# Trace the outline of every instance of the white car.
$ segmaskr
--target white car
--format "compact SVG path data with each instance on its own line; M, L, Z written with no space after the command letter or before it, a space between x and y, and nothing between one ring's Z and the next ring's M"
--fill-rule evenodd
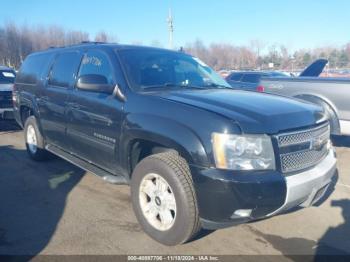
M8 67L2 66L0 66L0 118L11 118L13 113L12 98L12 92L16 74L14 70Z

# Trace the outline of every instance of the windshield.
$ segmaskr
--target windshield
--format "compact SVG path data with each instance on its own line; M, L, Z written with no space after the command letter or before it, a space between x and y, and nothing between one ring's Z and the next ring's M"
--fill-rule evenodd
M0 70L0 84L10 84L14 83L15 77L15 73L12 71L8 70L2 71L4 70Z
M230 88L230 85L214 71L200 60L187 54L174 52L165 50L149 49L143 48L145 49L138 49L118 50L119 55L125 68L127 76L132 88L136 91L144 91L157 89L196 88Z
M276 72L271 72L271 76L274 77L290 77L290 75L286 73L282 72L274 71Z

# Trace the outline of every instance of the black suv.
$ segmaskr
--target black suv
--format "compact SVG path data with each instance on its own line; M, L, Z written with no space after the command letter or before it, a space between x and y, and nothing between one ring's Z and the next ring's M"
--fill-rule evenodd
M138 221L150 236L163 244L172 245L183 243L191 238L202 228L215 229L271 216L297 205L308 206L322 197L336 171L336 160L329 138L329 125L321 108L295 100L272 95L232 90L226 82L198 58L179 52L154 48L120 45L90 43L62 48L56 48L32 54L26 58L16 80L13 94L15 117L18 123L23 126L28 154L35 160L47 159L49 152L59 156L115 184L130 184L132 202Z

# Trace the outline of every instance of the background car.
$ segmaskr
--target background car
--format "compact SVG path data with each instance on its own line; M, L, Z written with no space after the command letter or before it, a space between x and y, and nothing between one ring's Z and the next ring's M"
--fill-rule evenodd
M263 92L264 90L264 86L260 84L262 78L287 78L294 77L294 74L287 73L278 71L236 71L233 72L225 78L226 80L233 88L245 90ZM327 65L328 61L327 59L317 59L301 72L297 77L318 77L322 72L326 65Z
M266 71L237 71L232 73L226 77L226 80L233 88L249 90L250 91L256 91L259 85L260 81L262 77L288 77L288 74L276 71L270 71L272 72Z
M11 118L12 116L13 109L12 102L12 92L16 74L14 70L8 67L2 66L0 66L0 118Z

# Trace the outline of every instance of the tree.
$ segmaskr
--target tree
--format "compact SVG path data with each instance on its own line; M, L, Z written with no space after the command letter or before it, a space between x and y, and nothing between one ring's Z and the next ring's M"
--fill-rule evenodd
M262 60L261 53L264 48L266 47L266 43L263 41L258 39L254 39L250 41L250 46L253 52L255 52L256 59L256 63L255 65L256 67L260 67L263 65L261 64Z
M276 44L270 45L267 49L267 54L262 51L266 49L266 45L263 41L256 39L250 41L249 45L239 46L229 43L222 43L218 42L207 45L198 39L193 42L185 44L184 51L197 57L216 70L227 69L259 69L263 67L267 67L268 63L274 63L274 69L286 69L291 68L291 62L293 67L300 70L318 58L325 58L329 60L329 65L331 68L342 67L340 68L350 67L350 42L341 47L325 46L309 50L301 49L295 51L292 57L286 46ZM83 31L77 30L67 30L62 27L57 25L43 26L30 26L24 25L20 26L14 23L7 23L0 26L0 64L11 66L18 68L27 55L33 52L46 49L50 47L57 47L77 44L90 39L89 34ZM94 37L95 41L108 42L117 42L117 37L100 30ZM150 45L158 47L162 46L159 41L155 40ZM134 41L133 44L143 45L141 41Z
M109 34L104 31L100 31L96 34L95 39L95 41L98 42L104 42L108 43L113 42L117 42L116 37L111 35L112 34Z
M307 52L303 55L303 59L302 62L303 60L303 65L306 66L310 64L312 59L311 56L312 55L308 52Z

